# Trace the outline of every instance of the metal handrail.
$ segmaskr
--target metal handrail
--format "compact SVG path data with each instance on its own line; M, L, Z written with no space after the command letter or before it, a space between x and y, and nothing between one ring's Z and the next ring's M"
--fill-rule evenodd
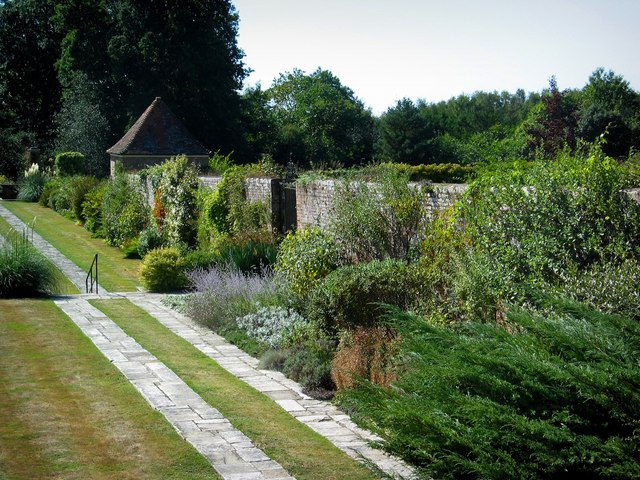
M95 254L93 261L85 279L86 293L93 293L93 287L95 282L96 293L97 295L99 293L98 276L98 254ZM95 281L93 275L94 267L95 265ZM90 287L89 284L89 280L91 280Z

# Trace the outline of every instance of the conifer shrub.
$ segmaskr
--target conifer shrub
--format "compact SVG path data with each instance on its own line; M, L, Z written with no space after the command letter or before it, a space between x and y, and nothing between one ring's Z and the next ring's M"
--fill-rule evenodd
M85 156L79 152L63 152L56 155L54 162L56 175L62 177L66 176L81 175L85 173Z
M597 312L582 304L554 298L544 300L539 311L511 309L503 326L477 322L459 323L452 326L434 326L411 314L395 311L389 316L392 326L400 332L399 355L402 367L392 388L383 388L365 380L356 389L343 391L339 397L341 405L353 412L357 422L379 434L386 448L419 468L421 475L430 478L582 478L606 479L636 478L640 468L640 444L637 413L640 406L640 370L636 367L640 349L640 322Z
M184 271L184 260L179 251L174 248L160 248L149 251L145 257L140 269L140 279L144 287L151 292L167 292L181 290L187 287L189 283Z

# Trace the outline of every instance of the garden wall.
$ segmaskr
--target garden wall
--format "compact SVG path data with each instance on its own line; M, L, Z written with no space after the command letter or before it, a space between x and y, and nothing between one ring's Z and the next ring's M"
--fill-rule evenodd
M329 224L332 212L336 191L336 185L339 180L328 179L311 181L304 184L296 184L295 187L285 185L279 178L263 177L250 177L245 180L246 195L249 202L265 202L271 213L271 230L284 233L289 230L314 225L325 227ZM412 183L417 188L426 188L425 209L428 218L432 217L434 212L453 205L467 188L467 184L424 184ZM210 188L216 188L222 177L217 176L200 177L204 185ZM625 190L631 198L640 204L640 188ZM147 185L147 196L149 204L153 207L154 195L148 180Z
M265 202L270 209L272 222L271 229L277 231L284 232L293 228L301 228L311 225L327 226L332 212L336 189L336 180L318 180L303 184L298 184L294 187L286 187L280 179L267 177L250 177L245 180L246 195L249 202ZM460 196L466 188L466 184L428 184L425 208L429 217L437 210L451 206ZM204 185L211 188L215 188L222 177L200 177Z
M316 180L303 185L297 185L296 192L297 227L302 228L310 225L327 226L331 217L336 191L336 180ZM464 184L425 184L411 183L416 188L424 188L426 192L425 207L428 219L432 216L434 212L453 205L468 186Z

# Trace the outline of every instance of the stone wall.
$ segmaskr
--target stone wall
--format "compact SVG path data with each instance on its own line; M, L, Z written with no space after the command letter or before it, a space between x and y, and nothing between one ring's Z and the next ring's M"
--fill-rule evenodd
M281 219L281 206L280 179L268 177L250 177L245 180L245 189L247 201L251 203L262 202L266 204L269 211L271 220L269 226L270 230L280 230ZM214 190L223 177L218 176L200 177L203 185Z
M207 176L205 177L200 177L200 179L205 186L214 189L216 188L218 183L222 180L222 176Z
M335 180L316 180L303 185L299 184L296 185L296 220L297 228L303 228L310 225L326 226L329 222L331 213L333 207L336 189L336 184Z
M326 227L330 221L336 193L336 180L318 180L296 186L297 227L301 228L311 225ZM412 183L413 188L422 188L426 191L425 200L425 209L427 217L431 217L435 211L451 206L467 188L467 184L428 184ZM373 185L369 185L370 190L374 190Z
M246 195L249 202L265 202L271 214L271 230L284 233L288 228L302 228L312 225L326 227L329 223L332 213L336 191L336 180L317 180L292 187L285 187L280 179L267 177L252 177L245 180ZM467 184L429 184L411 183L412 187L425 189L425 211L428 218L432 216L434 212L453 205L467 188ZM200 177L205 186L214 189L223 178L222 177ZM640 188L636 188L624 191L632 198L640 204ZM147 184L147 198L150 206L153 207L154 195L148 179ZM371 190L375 190L374 185L370 184Z

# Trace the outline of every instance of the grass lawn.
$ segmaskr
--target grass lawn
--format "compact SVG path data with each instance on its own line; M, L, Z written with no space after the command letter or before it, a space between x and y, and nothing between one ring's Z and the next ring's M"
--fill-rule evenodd
M50 300L0 300L0 443L0 479L52 479L203 479L218 478L209 463L181 438L159 412L153 410L127 381L64 314Z
M216 408L270 457L278 462L290 473L300 480L309 479L346 479L353 480L378 478L370 469L352 459L324 438L296 420L273 401L235 377L183 339L174 334L147 313L127 300L94 300L90 302L106 314L126 332L177 374L206 401Z
M36 219L34 227L35 231L73 262L85 271L89 269L95 253L99 253L99 262L100 284L112 292L119 292L136 291L139 285L138 272L141 262L137 259L124 259L121 251L117 248L109 246L102 239L92 238L90 233L83 228L53 210L34 203L11 201L3 201L2 204L24 222L28 224Z
M55 271L56 269L58 279L54 294L76 294L80 293L77 287L54 265ZM21 235L17 232L0 216L0 237L7 238L12 235Z

